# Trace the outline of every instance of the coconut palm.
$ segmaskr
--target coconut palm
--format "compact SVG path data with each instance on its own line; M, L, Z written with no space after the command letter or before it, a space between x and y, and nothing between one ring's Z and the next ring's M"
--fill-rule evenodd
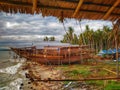
M43 41L48 41L50 39L47 37L48 36L44 37Z
M51 41L55 41L55 37L53 36L49 38L50 40Z
M68 30L64 36L63 40L60 42L64 42L71 43L71 45L74 39L74 29L72 27L68 27Z
M73 39L72 44L78 44L79 42L78 38L76 34L74 34L74 38Z

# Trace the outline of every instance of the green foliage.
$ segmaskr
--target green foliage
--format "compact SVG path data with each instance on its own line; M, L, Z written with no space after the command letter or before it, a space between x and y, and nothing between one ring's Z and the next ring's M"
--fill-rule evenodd
M71 81L64 81L64 84L66 85Z
M92 73L91 72L87 70L81 70L80 73L81 73L83 77L87 77L88 76Z
M77 44L78 42L78 38L76 34L74 33L74 29L72 27L68 27L68 31L66 33L63 38L63 40L61 40L61 42L66 43Z
M120 90L120 83L116 83L116 81L112 81L108 84L107 85L104 89L105 90Z
M81 73L77 70L73 70L72 72L71 70L71 74L76 75L80 74Z
M91 73L87 70L83 70L85 69L81 70L73 70L69 73L72 77L72 75L76 75L80 74L84 77L86 77Z
M92 85L99 86L103 86L104 85L104 81L100 80L94 81L90 80L92 81L86 81L87 84Z
M94 48L97 53L100 49L106 49L115 47L113 43L114 43L114 36L112 30L107 26L103 26L103 28L101 29L96 30L96 31L92 29L87 25L85 27L85 31L82 33L78 34L78 36L74 33L74 29L71 27L69 27L67 32L66 33L63 37L63 41L62 39L61 42L75 44L83 45L85 44L90 46L90 48Z
M55 41L55 37L50 37L50 41Z
M47 36L42 40L46 41L50 40L49 39Z
M55 41L55 37L53 36L48 38L47 36L45 37L44 37L43 41Z

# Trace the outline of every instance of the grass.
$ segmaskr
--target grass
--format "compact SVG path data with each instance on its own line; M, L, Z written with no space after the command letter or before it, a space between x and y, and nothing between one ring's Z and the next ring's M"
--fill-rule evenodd
M102 69L103 68L105 68L111 70L116 71L116 63L114 62L110 62L108 63L100 63L96 65L89 65L91 64L87 65L83 65L79 64L73 65L66 65L58 66L57 69L61 69L64 73L65 77L69 77L67 78L68 80L71 76L72 79L80 79L80 77L85 78L98 78L102 77L100 78L107 77L115 77L115 75L107 71ZM115 83L117 82L116 81L108 80L106 84L106 81L100 80L96 80L98 81L86 81L87 84L90 85L94 86L98 88L103 88L100 90L120 90L120 82ZM70 82L66 81L63 83L67 84Z
M104 89L105 90L120 90L120 82L118 83L115 82L117 81L112 81L106 85Z
M110 80L105 82L106 81L101 80L103 81L100 80L96 80L98 81L87 81L85 82L89 85L96 86L96 88L100 88L101 86L101 90L120 90L120 82L116 83L116 81L114 81ZM105 84L106 83L106 86Z

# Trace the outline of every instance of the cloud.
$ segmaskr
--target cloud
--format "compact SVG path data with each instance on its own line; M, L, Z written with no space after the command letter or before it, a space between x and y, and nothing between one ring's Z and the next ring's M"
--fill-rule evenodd
M42 17L42 15L41 14L37 15L23 14L12 14L12 15L8 13L7 14L2 12L0 14L0 36L2 36L1 39L4 39L4 37L6 41L6 39L17 40L32 40L41 39L45 36L55 36L58 40L62 38L62 37L65 33L62 22L61 24L58 19L54 17ZM81 27L83 32L85 30L85 26L88 25L89 25L91 29L97 30L99 27L100 29L104 26L102 25L106 25L111 26L111 22L107 21L100 21L86 20L82 20L81 23ZM66 19L64 23L65 25L66 31L69 26L73 27L76 34L79 34L81 32L80 25L75 19Z

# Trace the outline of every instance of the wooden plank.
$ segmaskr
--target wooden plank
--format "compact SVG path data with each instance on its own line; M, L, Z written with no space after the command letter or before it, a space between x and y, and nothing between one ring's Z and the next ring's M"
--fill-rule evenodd
M77 7L76 8L74 14L73 12L73 17L77 16L76 15L79 11L81 7L84 0L80 0Z
M120 2L120 0L116 0L116 1L113 5L107 12L103 17L103 19L105 19L111 14L114 9Z
M36 10L37 6L37 0L33 0L33 4L32 13L34 14Z

